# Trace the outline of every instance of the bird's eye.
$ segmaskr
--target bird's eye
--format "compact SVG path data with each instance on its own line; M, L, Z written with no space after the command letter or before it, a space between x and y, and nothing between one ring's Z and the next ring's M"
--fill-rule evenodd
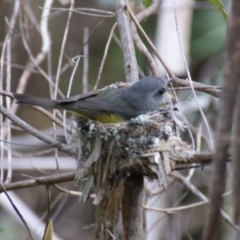
M158 94L161 95L165 92L165 89L161 88L163 89L159 89L158 92Z

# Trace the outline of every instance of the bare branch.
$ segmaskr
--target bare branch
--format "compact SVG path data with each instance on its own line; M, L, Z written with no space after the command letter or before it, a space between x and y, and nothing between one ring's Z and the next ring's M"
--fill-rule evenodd
M237 102L237 97L239 94L239 88L240 84L239 80L240 72L240 47L239 43L240 33L240 2L237 0L232 1L231 17L229 21L229 25L227 49L227 54L225 64L225 77L223 83L223 90L220 102L220 106L219 115L217 119L217 135L212 176L210 190L210 204L205 227L204 236L204 240L212 239L216 239L219 228L220 209L222 204L221 196L225 189L226 173L226 161L228 154L230 142L225 136L229 135L231 133L234 111L240 106L236 104ZM239 169L234 169L234 176L233 183L235 180L234 191L235 200L239 199L239 191L238 187L239 175ZM239 225L239 202L237 202L235 208L238 212L238 216L234 219ZM235 147L234 159L239 162L239 156L236 157L237 152ZM239 150L239 145L237 140L236 146Z
M132 29L133 38L136 45L139 50L145 58L153 75L158 76L159 76L159 72L157 68L156 64L152 56L148 50L145 45L142 41L137 32L136 26L132 23L131 25ZM150 6L139 13L137 14L136 19L140 22L148 17L155 12L158 8L160 4L160 0L154 0L156 1L152 1L152 3Z
M61 70L62 62L63 58L64 50L66 44L68 32L69 30L70 22L72 15L72 11L74 7L75 1L73 0L71 0L70 10L69 12L67 21L64 34L63 37L60 53L58 65L56 77L55 82L55 88L53 98L55 99L57 98L57 94L59 83L60 74Z
M161 57L156 48L143 29L134 15L131 10L129 6L127 6L127 9L129 13L130 17L135 24L137 28L141 33L153 51L154 53L157 57L167 72L172 79L176 78L176 77L167 66L164 61Z
M96 90L98 86L102 72L103 68L107 55L109 48L112 38L112 37L114 33L114 31L117 25L117 23L115 23L112 28L109 35L106 46L105 48L103 57L101 63L99 70L97 79L95 84L93 90Z
M138 80L139 79L138 74L138 70L134 47L132 38L132 34L130 30L130 24L127 12L127 7L126 0L115 0L115 8L117 21L121 39L123 55L124 55L124 63L126 82L134 82Z
M45 142L62 151L72 156L72 155L76 154L72 148L71 150L71 147L61 143L37 130L25 122L15 115L10 112L2 106L0 104L0 113L1 113L23 129L39 139Z
M70 172L68 173L60 173L48 176L43 176L30 179L16 182L15 183L11 183L5 184L3 185L6 190L13 190L32 187L43 185L49 185L63 182L72 181L74 180L76 173L77 172ZM0 192L3 192L3 189L0 189Z
M76 197L80 197L84 194L82 192L76 191L68 190L64 188L63 188L60 186L56 184L52 185L59 191L65 194ZM96 194L90 194L89 197L93 199L97 198L96 197Z
M2 189L2 190L5 194L7 198L14 210L17 214L27 230L32 240L34 240L34 238L27 223L22 215L18 209L15 205L11 198L7 192L5 188L1 182L0 185Z
M208 122L204 113L199 103L197 98L196 93L193 87L192 79L189 68L188 67L187 61L183 50L181 40L180 35L177 18L176 8L176 4L175 0L173 0L174 4L174 13L175 23L177 35L178 40L180 49L181 51L182 58L186 69L189 82L191 87L192 93L194 97L194 99L198 107L204 123L205 123L206 129L207 127L207 131L209 142L209 146L210 150L213 150L213 140L212 135Z
M210 200L201 192L187 179L182 175L179 173L171 173L170 175L177 179L178 180L188 189L202 200L206 202L207 202ZM222 210L220 210L220 213L222 217L229 225L235 229L237 229L235 225L230 217L227 213ZM219 197L222 198L222 196Z
M194 89L199 91L204 92L213 96L219 98L221 94L221 87L217 86L212 86L203 84L198 82L192 81L193 87ZM177 78L174 78L172 83L174 87L176 87L180 89L191 89L189 81L188 81L185 79L180 79L176 77Z

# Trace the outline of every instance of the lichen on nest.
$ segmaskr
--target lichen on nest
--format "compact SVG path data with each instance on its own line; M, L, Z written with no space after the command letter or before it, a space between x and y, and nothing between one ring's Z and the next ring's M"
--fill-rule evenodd
M78 146L78 169L76 177L76 181L82 193L81 198L85 202L93 190L96 195L93 203L96 204L96 214L95 235L98 236L105 229L110 229L115 226L118 220L120 212L122 198L125 186L125 181L133 172L147 177L152 180L157 178L160 185L167 188L167 174L171 172L177 162L186 162L185 157L194 153L194 151L191 146L181 140L178 136L178 131L182 126L177 124L175 120L176 116L171 104L154 112L152 112L138 117L125 122L113 124L105 124L81 118L76 118L77 128L73 137Z
M79 170L77 179L80 180L89 172L93 172L93 164L100 160L104 167L110 168L106 170L110 178L117 171L138 171L142 174L152 179L156 178L158 174L159 163L158 161L163 161L163 169L165 173L169 173L174 165L168 157L173 156L175 162L180 161L184 161L184 157L180 157L176 158L178 151L182 151L182 147L190 152L193 152L192 148L187 144L182 142L180 138L177 137L178 127L173 119L173 111L169 108L165 107L153 112L138 117L125 122L113 124L105 124L81 118L76 119L78 128L77 133L81 141L81 156L78 161ZM157 160L156 155L157 151L161 157ZM162 158L168 158L167 161Z

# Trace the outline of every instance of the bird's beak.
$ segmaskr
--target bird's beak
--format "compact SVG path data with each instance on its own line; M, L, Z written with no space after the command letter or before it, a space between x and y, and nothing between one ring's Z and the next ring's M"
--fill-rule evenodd
M171 102L173 98L173 96L168 92L166 92L165 102L166 101L167 102ZM169 86L169 84L173 81L172 77L171 79L167 79L167 86Z
M167 92L166 94L167 96L166 97L167 101L171 101L173 97L170 93Z
M159 106L161 107L165 107L167 103L171 102L173 98L173 97L170 93L166 92L164 95L164 97L162 101L160 102Z
M160 102L159 106L161 107L165 107L167 103L171 102L173 98L173 96L167 91L166 91L163 97L162 102ZM168 79L166 80L167 82L167 86L169 86L169 84L174 80L172 79Z
M172 79L167 79L167 86L169 86L169 84L174 80Z

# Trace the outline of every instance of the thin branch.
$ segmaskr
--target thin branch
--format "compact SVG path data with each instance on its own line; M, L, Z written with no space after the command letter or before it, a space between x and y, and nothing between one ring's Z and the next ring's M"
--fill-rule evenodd
M30 106L34 109L40 112L54 122L59 126L64 129L64 125L62 121L55 117L48 111L40 107L32 106ZM0 95L9 97L13 99L14 99L13 94L13 93L6 91L0 91ZM72 133L72 131L70 127L66 126L66 129L68 133Z
M5 53L7 45L7 39L6 37L3 43L1 55L0 66L0 91L3 91L3 86L4 70L4 63ZM0 142L0 162L1 160L0 168L1 166L0 173L0 181L3 182L4 178L3 164L4 154L4 143L2 142ZM3 115L0 114L0 136L2 140L3 138L4 140L6 131L4 131L5 129L3 126L5 125ZM4 97L0 96L0 106L4 105L3 104L3 98Z
M56 184L54 184L53 187L54 187L59 191L70 196L79 197L81 197L83 193L78 191L66 190L68 189L63 188L60 186ZM96 197L96 194L90 194L89 197L93 199L97 198Z
M192 93L194 97L196 103L199 109L201 115L206 126L208 134L209 140L209 146L210 150L213 150L213 140L210 128L208 122L204 113L197 99L196 93L193 87L191 75L188 67L186 59L182 46L180 35L177 18L176 7L176 2L177 1L173 0L174 4L174 16L176 29L177 35L178 40L180 49L181 51L182 58L186 69L189 82L192 89Z
M171 78L173 78L173 86L176 87L189 87L190 85L189 81L177 78L166 65L165 63L159 54L157 50L142 28L141 26L129 7L128 8L129 14L134 23L145 39L165 69ZM216 97L220 97L220 92L221 92L218 87L210 86L205 85L197 82L192 82L193 84L194 89L207 93Z
M42 44L41 50L35 58L34 57L29 46L25 37L25 35L23 27L22 16L22 12L20 8L20 28L22 39L25 49L27 52L32 62L28 61L26 68L22 74L19 81L17 88L17 92L19 93L23 93L26 87L28 81L32 73L29 69L36 67L38 70L45 78L50 84L54 85L54 84L51 79L39 65L45 58L50 48L51 41L50 38L48 31L48 17L51 11L47 10L47 9L43 11L42 15L42 19L40 25L41 32ZM53 1L54 0L49 0L44 2L44 7L48 8L52 5ZM11 107L11 111L15 113L17 111L18 107L14 102Z
M198 82L192 81L193 85L193 88L196 90L206 93L215 97L218 98L221 96L221 91L222 93L221 87L217 86L206 85ZM174 88L177 90L191 89L189 82L184 79L175 78L172 84L173 84Z
M62 128L64 129L65 127L68 133L72 133L71 128L69 127L65 124L59 119L52 114L48 111L40 107L32 106L30 106L34 109L40 112L47 117L52 121Z
M180 211L188 209L197 207L205 204L209 202L208 200L206 201L201 201L196 203L190 204L183 206L174 207L170 208L157 208L144 205L144 209L152 211L155 211L164 213L169 214L173 214L177 212L178 211Z
M0 105L0 113L1 113L8 118L13 122L34 136L43 141L64 152L72 156L73 155L75 154L73 149L71 149L71 146L68 146L57 141L55 139L48 136L37 130L22 120L18 117L7 110L7 109Z
M147 42L153 51L154 53L157 57L171 78L175 79L176 78L175 76L167 66L164 61L161 57L156 48L143 29L134 15L131 10L129 6L127 5L126 4L127 10L129 13L130 17L135 24L138 30L140 31L144 38Z
M158 76L159 74L156 64L152 56L148 50L145 45L142 41L137 32L136 26L132 23L131 25L132 29L133 38L136 45L139 50L145 58L153 75ZM135 16L139 23L154 13L158 8L160 4L160 0L154 0L150 6L142 11Z
M66 44L68 32L69 30L70 22L72 15L72 11L74 7L75 1L73 0L71 0L70 10L69 12L67 21L64 34L63 37L60 53L59 60L58 64L56 77L55 82L55 87L54 94L53 98L55 99L57 98L57 94L59 83L59 81L61 69L63 59L64 49Z
M189 135L190 136L193 148L194 150L195 148L195 141L193 136L192 131L190 128L189 123L182 109L182 107L180 103L179 102L178 97L175 91L175 88L174 90L171 83L172 92L173 90L174 97L179 104L178 105L179 111L182 117L185 124L186 124Z
M117 25L117 23L115 23L112 28L109 35L106 46L105 48L103 57L101 63L98 73L98 76L95 84L93 90L96 90L98 86L102 72L103 68L107 55L109 48L112 38L114 31Z
M72 9L60 8L51 8L51 10L55 10L60 12L64 12L66 11L80 14L89 16L96 17L110 18L115 17L115 13L110 11L108 11L92 8L76 8Z
M48 176L44 176L33 178L26 180L20 181L13 183L3 184L4 188L9 191L9 190L13 190L32 187L43 185L49 185L64 182L73 181L76 175L76 172L70 172L68 173L60 173ZM0 189L0 192L3 192L3 189Z
M61 46L60 55L59 57L57 71L55 81L54 91L53 95L53 99L56 99L59 88L60 75L62 64L64 52L65 47L67 39L71 19L72 15L72 11L74 7L75 1L73 0L71 0L70 10L68 14L68 17L65 29ZM55 149L55 158L57 169L59 169L58 156L58 152L56 148ZM54 122L53 124L53 133L54 139L56 136L56 126ZM56 112L54 109L53 112L54 118L56 113ZM66 139L67 141L67 136ZM64 121L65 123L65 120ZM65 132L66 134L66 131Z
M12 37L16 21L16 19L18 15L20 7L20 2L21 1L17 0L14 5L14 9L10 22L8 35L6 36L7 40L7 46L6 51L7 49L6 59L7 63L6 70L6 89L7 91L11 91L11 82L12 78L11 71L11 59ZM6 183L11 182L12 176L12 158L11 145L7 143L8 167L7 176L5 181ZM7 141L11 143L11 121L7 118L6 125ZM11 102L10 98L6 98L6 105L7 109L11 109Z
M179 173L175 173L170 173L170 175L177 179L179 181L189 190L194 194L200 198L201 200L205 201L209 201L209 199L193 185L189 180ZM222 217L230 226L236 230L237 228L236 226L228 214L222 210L220 210L220 213Z
M6 196L14 210L16 212L20 219L23 223L27 230L32 240L34 240L34 238L29 228L27 223L22 215L18 209L13 202L6 190L6 189L2 183L0 183L0 184L2 191L3 192L4 192Z
M83 76L82 83L83 93L87 93L88 91L88 80L89 64L89 45L88 41L89 37L89 28L87 27L85 27L84 30L83 43L84 41L83 56L84 54L83 65Z
M132 30L133 39L136 45L140 52L145 58L149 66L149 68L153 75L158 76L159 74L159 72L156 65L154 60L152 56L148 50L145 45L142 41L137 32L137 30L134 24L132 22L131 26Z
M70 97L72 88L73 80L80 61L82 56L77 56L72 59L72 60L74 63L75 64L69 81L67 93L66 97ZM68 111L64 110L63 113L63 119L64 131L66 142L69 143L69 136L67 135L67 131L66 116L66 112ZM54 127L55 129L55 126Z

